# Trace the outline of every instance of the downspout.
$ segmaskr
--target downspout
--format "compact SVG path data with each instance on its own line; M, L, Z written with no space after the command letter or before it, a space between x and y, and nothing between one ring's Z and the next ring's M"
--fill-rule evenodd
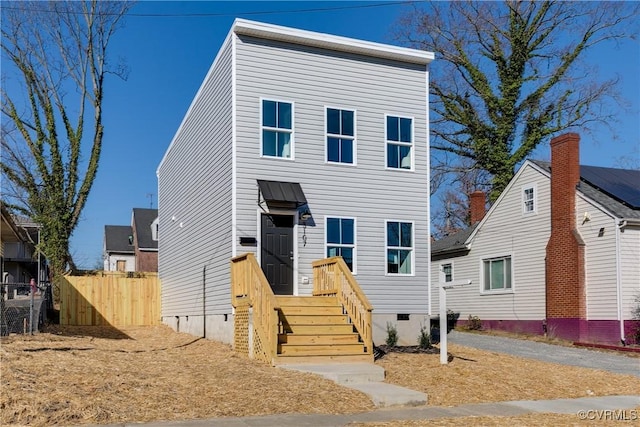
M620 328L620 339L623 346L626 346L624 320L622 306L622 291L621 262L620 255L621 257L620 244L620 230L626 226L626 221L615 221L616 262L616 279L617 301L617 309Z

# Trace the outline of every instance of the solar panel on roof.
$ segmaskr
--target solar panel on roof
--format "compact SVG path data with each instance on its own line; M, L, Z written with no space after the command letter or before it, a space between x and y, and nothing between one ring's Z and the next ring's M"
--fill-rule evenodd
M581 178L617 200L634 209L640 209L640 170L617 169L589 166L581 166L580 169Z

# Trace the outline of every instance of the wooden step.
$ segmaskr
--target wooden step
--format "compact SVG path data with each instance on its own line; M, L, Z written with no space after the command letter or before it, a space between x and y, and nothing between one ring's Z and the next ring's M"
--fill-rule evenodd
M312 334L308 335L296 334L279 334L278 341L280 344L301 345L306 345L325 344L330 345L343 344L352 344L359 343L359 336L355 333L348 334Z
M292 334L301 334L306 335L321 334L325 335L330 334L347 334L355 332L352 324L289 324L284 327L286 331Z
M353 355L364 354L364 346L360 343L356 343L352 344L328 344L302 345L280 344L278 346L278 355L298 355L321 356Z
M285 316L297 315L301 314L306 315L340 315L344 314L341 306L335 305L326 305L328 306L320 305L316 306L312 305L301 305L299 306L285 306L280 308L281 313Z
M285 325L302 325L300 324L309 325L348 325L348 316L343 314L335 315L305 315L299 314L297 315L285 315L284 319L281 319Z
M276 296L276 299L280 307L297 306L339 306L337 297L317 296Z

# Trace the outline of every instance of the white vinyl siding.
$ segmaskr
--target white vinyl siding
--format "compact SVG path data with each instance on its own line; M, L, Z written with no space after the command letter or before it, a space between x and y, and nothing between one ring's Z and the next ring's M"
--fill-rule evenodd
M427 203L429 199L427 161L427 83L425 67L300 46L242 36L237 39L236 95L237 105L237 232L259 237L256 216L257 205L258 195L256 179L288 181L300 183L314 219L310 224L296 226L297 274L295 280L299 295L310 295L313 287L312 261L326 257L324 217L357 217L357 280L378 314L393 313L426 313L428 305L427 271L428 256L426 244L416 244L414 250L414 276L384 276L385 220L397 216L398 206L402 206L402 221L413 221L415 242L426 242L429 235ZM260 136L260 99L284 99L295 104L295 161L284 162L279 159L256 156L255 145ZM327 106L346 106L357 113L357 168L326 162L326 131L325 118ZM414 174L400 174L385 168L385 111L413 119ZM256 249L237 246L237 254Z
M579 196L576 200L576 226L585 244L585 272L587 320L609 320L617 318L617 287L615 221L610 215L603 213L600 209ZM585 221L585 212L588 213L589 220Z
M526 320L541 320L545 318L545 259L546 247L550 233L550 182L546 175L527 162L523 166L489 212L477 231L469 253L465 256L439 260L433 263L436 267L432 269L432 311L438 312L438 292L437 285L439 278L438 265L455 262L455 280L471 280L473 285L447 290L447 307L461 314L459 319L467 319L469 315L477 316L481 319ZM511 254L512 260L512 277L513 291L483 292L482 260ZM526 185L535 185L537 193L536 197L538 214L534 216L522 216L522 187Z
M158 169L159 207L159 276L162 283L162 316L203 316L203 300L207 302L207 314L231 314L231 307L229 289L229 261L231 257L232 187L232 55L231 44L227 43L221 50L174 138Z

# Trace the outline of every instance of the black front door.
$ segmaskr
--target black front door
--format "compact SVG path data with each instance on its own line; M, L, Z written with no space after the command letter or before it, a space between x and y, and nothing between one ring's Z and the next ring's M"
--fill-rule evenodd
M262 269L275 294L280 295L293 295L293 216L287 215L273 215L263 214L262 217L261 261Z

